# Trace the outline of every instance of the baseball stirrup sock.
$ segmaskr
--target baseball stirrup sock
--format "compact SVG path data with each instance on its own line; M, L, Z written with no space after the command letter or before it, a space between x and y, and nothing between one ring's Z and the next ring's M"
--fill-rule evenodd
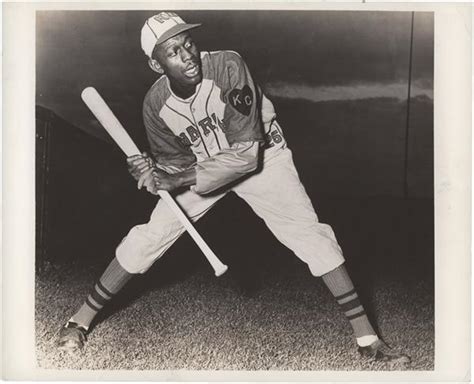
M376 333L371 325L352 282L344 265L343 264L332 271L322 276L324 282L335 297L338 303L344 312L352 327L356 338L359 345L365 346L378 339L377 338Z
M90 324L96 315L130 279L134 275L124 270L115 257L105 271L99 280L95 285L93 290L89 295L84 303L77 313L73 315L70 321L78 324L87 329L89 328Z

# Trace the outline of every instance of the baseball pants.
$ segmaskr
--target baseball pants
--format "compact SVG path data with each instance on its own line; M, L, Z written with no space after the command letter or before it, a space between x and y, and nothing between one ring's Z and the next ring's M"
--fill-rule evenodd
M341 249L330 226L319 222L311 202L300 180L294 165L291 151L286 148L266 162L261 171L251 176L222 194L211 196L201 196L190 190L176 196L176 201L191 220L195 223L218 202L226 193L232 191L242 198L265 223L279 241L295 253L300 259L306 263L314 276L321 276L341 265L344 261ZM117 248L116 255L123 268L131 273L145 273L181 235L185 229L164 201L160 199L152 213L148 223L133 227Z

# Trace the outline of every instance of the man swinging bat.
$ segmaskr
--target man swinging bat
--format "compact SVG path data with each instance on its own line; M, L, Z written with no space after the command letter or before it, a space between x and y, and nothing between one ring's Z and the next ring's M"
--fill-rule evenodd
M365 358L403 364L409 363L409 358L390 349L379 339L371 325L345 267L341 249L330 226L319 222L311 202L300 181L272 104L255 83L242 57L233 51L200 52L188 32L201 24L187 24L174 12L163 12L146 20L141 32L141 47L147 56L150 68L161 75L146 94L143 106L143 118L152 156L146 154L130 156L127 160L130 173L138 182L139 189L144 186L153 194L163 191L178 191L176 201L192 221L196 221L212 208L225 194L232 191L246 201L279 240L307 265L313 277L321 277L339 304L353 329L359 353ZM184 231L184 227L164 201L160 198L147 223L133 227L117 248L115 257L95 285L85 302L60 330L58 345L62 349L75 352L84 346L90 325L97 314L134 275L145 273L166 251Z

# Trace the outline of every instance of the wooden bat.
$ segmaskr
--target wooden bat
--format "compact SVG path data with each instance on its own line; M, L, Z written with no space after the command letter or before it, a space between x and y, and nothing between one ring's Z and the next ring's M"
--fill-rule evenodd
M135 144L109 107L94 87L86 87L81 94L81 98L101 124L114 140L117 144L128 157L141 153ZM173 212L197 244L204 254L213 268L217 277L226 272L228 267L222 263L206 243L180 208L171 196L167 191L162 190L157 193L165 202Z

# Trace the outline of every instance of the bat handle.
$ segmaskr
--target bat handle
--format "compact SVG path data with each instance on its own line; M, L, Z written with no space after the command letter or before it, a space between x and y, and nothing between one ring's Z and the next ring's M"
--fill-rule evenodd
M188 218L182 211L175 201L167 191L159 190L158 194L175 214L193 239L198 245L206 256L208 260L213 268L216 276L220 276L227 271L228 267L220 261L191 223Z

